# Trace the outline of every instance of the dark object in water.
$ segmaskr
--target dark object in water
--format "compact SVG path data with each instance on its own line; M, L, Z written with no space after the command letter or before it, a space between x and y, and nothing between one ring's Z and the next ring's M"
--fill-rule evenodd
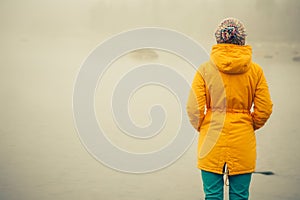
M264 58L270 59L274 57L271 55L266 55L265 54Z
M146 49L138 49L131 52L131 54L134 59L141 60L153 60L158 58L158 55L155 50L148 48L144 48Z
M269 175L275 175L275 173L271 171L255 171L254 173L258 174Z
M293 61L298 62L300 62L300 56L295 56L297 57L293 57Z

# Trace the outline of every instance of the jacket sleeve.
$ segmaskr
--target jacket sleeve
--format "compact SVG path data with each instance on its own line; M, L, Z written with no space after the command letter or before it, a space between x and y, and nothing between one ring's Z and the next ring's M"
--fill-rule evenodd
M258 76L259 77L254 96L254 110L252 113L254 131L262 127L266 122L269 118L272 112L273 103L272 103L266 79L262 70L260 69Z
M203 120L205 116L204 111L205 113L206 97L206 89L205 82L201 75L199 71L197 71L193 80L190 92L187 103L187 107L186 107L189 118L192 125L197 131L200 131L200 128Z

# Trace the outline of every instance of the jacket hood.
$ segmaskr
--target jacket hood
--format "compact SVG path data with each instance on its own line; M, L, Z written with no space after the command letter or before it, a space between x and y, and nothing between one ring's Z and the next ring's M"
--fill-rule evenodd
M216 65L221 72L229 74L240 74L245 73L249 69L252 57L252 50L251 46L247 45L241 46L242 45L226 44L217 44L212 47L211 58L212 62Z

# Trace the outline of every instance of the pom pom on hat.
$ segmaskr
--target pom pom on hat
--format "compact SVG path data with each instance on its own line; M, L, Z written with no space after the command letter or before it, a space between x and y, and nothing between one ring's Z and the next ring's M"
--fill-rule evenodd
M226 43L240 45L245 45L245 43L246 33L244 25L238 19L232 18L227 18L223 20L218 27L215 33L215 35L217 43Z

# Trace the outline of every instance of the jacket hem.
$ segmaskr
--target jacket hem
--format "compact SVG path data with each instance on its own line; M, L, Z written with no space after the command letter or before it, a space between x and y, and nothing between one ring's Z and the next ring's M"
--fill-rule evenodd
M201 166L198 165L198 169L205 171L206 171L218 174L224 174L222 169L220 172L220 169L214 169L208 168ZM246 174L255 172L255 169L248 169L250 170L234 171L229 172L229 175L235 175Z

